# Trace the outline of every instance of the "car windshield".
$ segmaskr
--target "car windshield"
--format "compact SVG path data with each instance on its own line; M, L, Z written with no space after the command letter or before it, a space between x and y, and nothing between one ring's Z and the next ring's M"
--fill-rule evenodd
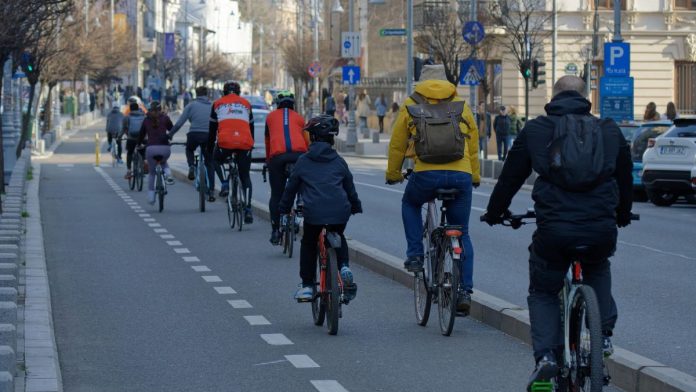
M252 109L263 109L267 110L269 108L268 107L263 97L259 96L243 96L243 98L247 99L252 106Z
M663 137L679 137L692 138L696 138L696 124L691 124L686 126L675 126L668 132Z
M643 154L647 148L648 140L651 138L655 138L669 130L670 126L665 124L655 124L653 125L644 125L640 127L638 131L636 131L636 135L631 147L632 160L635 162L642 162L642 158Z
M620 129L626 140L630 142L632 140L635 133L638 128L637 126L621 126Z

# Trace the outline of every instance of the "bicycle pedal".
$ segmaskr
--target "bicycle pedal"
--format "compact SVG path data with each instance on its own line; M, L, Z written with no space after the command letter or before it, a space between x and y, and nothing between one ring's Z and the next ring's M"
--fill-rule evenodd
M471 314L468 312L463 312L457 311L456 314L457 317L467 317Z
M529 391L532 392L553 392L553 383L549 381L536 381L530 386Z

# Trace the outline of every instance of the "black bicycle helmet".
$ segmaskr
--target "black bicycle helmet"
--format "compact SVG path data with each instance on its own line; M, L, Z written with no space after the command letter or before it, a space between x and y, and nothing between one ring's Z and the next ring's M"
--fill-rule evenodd
M303 129L316 138L321 139L326 137L338 135L339 131L339 124L338 120L334 117L330 115L323 114L309 120L306 124Z
M241 91L241 87L239 83L235 81L226 81L223 86L223 94L226 95L233 93L237 95L239 95Z
M148 110L151 111L161 111L162 109L161 103L159 101L155 100L151 102Z

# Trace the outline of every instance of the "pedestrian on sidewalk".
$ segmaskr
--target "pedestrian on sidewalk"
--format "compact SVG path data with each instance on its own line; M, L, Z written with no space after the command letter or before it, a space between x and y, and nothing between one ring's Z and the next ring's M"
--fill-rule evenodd
M369 103L369 99L366 93L362 92L358 97L357 106L357 115L359 119L359 123L360 129L364 137L369 137L369 131L367 122L370 111Z
M138 139L138 145L140 145L147 139L146 158L150 168L148 175L148 204L155 204L155 168L157 164L154 157L157 156L162 156L160 163L163 168L166 182L170 185L174 183L169 166L167 161L171 154L171 149L169 142L168 131L172 129L173 125L171 119L163 111L159 101L152 101L150 105L148 113L141 127Z
M390 110L388 114L389 120L389 125L388 129L392 129L398 115L399 111L400 108L398 103L397 102L393 102L390 108Z
M643 119L645 121L656 121L660 120L660 115L656 110L656 104L653 102L649 102L646 106Z
M344 125L347 125L349 120L348 117L351 109L350 94L346 92L343 99L344 107L343 117L342 118Z
M666 120L674 121L674 119L678 117L678 113L677 113L675 104L672 102L668 102L667 106L666 107L666 111L661 117L661 119Z
M508 137L508 145L510 149L513 143L519 132L523 128L524 124L520 116L518 116L516 108L511 106L509 109L510 111L510 127Z
M332 94L328 93L324 103L325 113L326 114L331 116L335 116L336 110L336 103L335 99Z
M376 112L378 118L379 126L379 132L380 134L384 132L384 118L386 114L387 110L387 105L386 98L382 92L375 102L375 106Z
M498 158L498 160L502 161L506 158L508 150L508 138L510 127L510 118L507 114L506 107L501 105L499 115L495 119L493 124L493 128L495 132L496 136L496 143Z
M106 127L107 139L107 151L111 151L112 140L116 140L117 155L118 163L122 164L122 136L121 134L123 125L124 117L120 110L119 106L116 104L107 115Z
M476 119L479 132L479 152L483 154L483 159L488 159L488 142L491 135L490 130L491 124L491 115L486 106L485 101L480 101L477 110Z

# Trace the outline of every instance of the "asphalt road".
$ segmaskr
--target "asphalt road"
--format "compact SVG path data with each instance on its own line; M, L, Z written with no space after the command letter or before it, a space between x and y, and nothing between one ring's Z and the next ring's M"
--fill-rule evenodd
M425 329L414 324L411 290L355 265L353 269L359 286L358 298L345 308L338 336L333 337L312 324L310 306L295 303L291 297L299 280L297 259L290 261L267 242L269 223L259 220L240 232L229 230L223 202L210 204L205 214L197 212L196 195L190 185L180 182L170 188L163 214L145 202L145 193L127 191L122 168L93 167L93 132L85 131L65 142L51 159L42 163L40 195L55 328L65 391L428 391L439 390L506 391L523 389L532 364L530 347L470 318L458 319L452 337L442 337L433 322ZM352 222L351 235L358 239L359 228L379 217L368 191L361 189L368 213ZM384 207L397 208L396 194L381 195L374 191L375 199L384 199ZM382 233L383 244L399 246L397 230L392 234Z

